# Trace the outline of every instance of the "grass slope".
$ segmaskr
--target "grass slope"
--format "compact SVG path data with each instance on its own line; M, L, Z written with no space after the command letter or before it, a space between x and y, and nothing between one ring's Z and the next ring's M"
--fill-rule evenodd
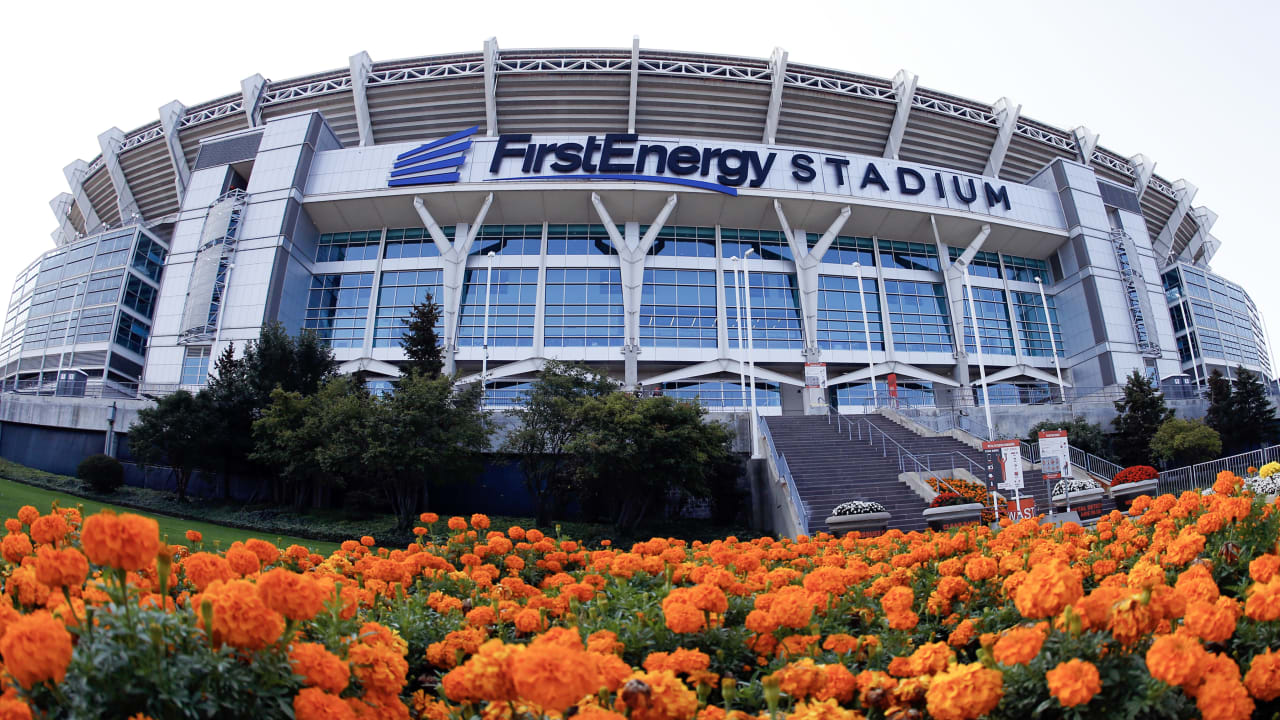
M0 478L0 518L14 518L20 507L31 504L46 514L50 509L51 503L55 501L62 507L83 506L82 511L86 516L105 508L119 513L126 512L153 517L158 521L162 539L166 536L169 543L189 545L185 537L185 531L189 529L201 532L206 548L212 548L216 541L224 550L237 540L242 541L254 536L274 542L282 549L292 544L302 545L326 556L338 546L334 543L291 537L277 537L229 527L126 508L32 486Z

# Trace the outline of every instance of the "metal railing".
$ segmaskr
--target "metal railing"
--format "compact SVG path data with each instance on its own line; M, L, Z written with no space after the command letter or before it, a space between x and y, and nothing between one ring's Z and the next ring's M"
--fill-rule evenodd
M808 535L811 512L808 506L801 497L784 455L777 448L770 431L766 417L762 415L759 418L759 427L768 450L770 460L777 472L779 480L787 485L792 507L798 524L798 532Z
M1121 466L1098 456L1086 452L1076 447L1069 446L1070 461L1072 465L1079 467L1095 477L1101 477L1109 481L1123 469ZM1038 464L1040 460L1039 446L1020 439L1021 456L1029 462Z
M1219 472L1229 470L1239 476L1247 476L1249 467L1259 468L1269 462L1280 461L1280 445L1273 445L1268 447L1215 460L1160 472L1157 490L1159 494L1171 493L1176 494L1190 490L1199 490L1213 486Z
M139 395L139 385L135 383L126 383L97 379L82 380L74 379L44 381L36 380L11 380L0 383L0 392L25 396L105 399L136 399Z
M873 448L878 442L884 457L890 457L889 450L893 450L900 473L913 472L935 478L950 491L959 494L943 475L953 475L954 465L934 469L931 463L921 459L895 440L869 420L861 416L847 417L833 412L828 408L827 417L829 425L834 422L836 433L846 435L850 441L864 441ZM958 453L947 453L946 455L961 455Z

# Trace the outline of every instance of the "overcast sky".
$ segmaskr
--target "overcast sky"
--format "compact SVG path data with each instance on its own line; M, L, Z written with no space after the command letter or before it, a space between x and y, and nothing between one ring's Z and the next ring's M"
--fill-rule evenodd
M99 153L96 136L115 125L127 132L157 119L157 109L175 98L190 106L239 90L239 81L255 73L280 80L346 66L350 55L364 49L377 61L480 49L484 39L496 35L500 48L629 47L634 34L644 47L768 57L775 45L788 50L790 60L888 78L903 67L919 75L921 86L989 103L1005 95L1022 106L1022 115L1065 129L1084 124L1100 135L1100 144L1126 157L1142 152L1157 163L1156 172L1171 181L1184 178L1200 188L1194 202L1220 214L1212 233L1223 242L1212 269L1245 286L1276 330L1280 329L1280 284L1276 280L1274 215L1280 154L1274 135L1280 103L1272 86L1280 66L1280 43L1275 42L1280 3L1128 2L1123 0L1058 2L720 2L645 0L638 2L331 2L312 0L306 3L26 2L7 10L0 45L9 88L0 121L7 146L0 183L7 220L0 273L0 307L6 306L16 273L53 245L49 234L57 226L48 201L67 188L61 169L75 158L90 160Z

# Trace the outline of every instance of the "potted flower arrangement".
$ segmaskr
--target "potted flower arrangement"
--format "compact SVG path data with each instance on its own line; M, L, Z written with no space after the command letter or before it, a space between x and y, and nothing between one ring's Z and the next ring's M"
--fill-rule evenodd
M1065 478L1054 485L1052 489L1052 501L1054 505L1060 507L1069 505L1073 507L1090 505L1096 503L1105 495L1105 491L1092 481L1074 478Z
M1114 476L1110 490L1111 495L1115 501L1119 509L1126 512L1134 499L1142 495L1156 495L1158 483L1158 472L1154 467L1143 465L1137 465L1125 468Z
M1280 494L1280 463L1270 462L1263 465L1257 472L1257 477L1247 478L1245 482L1247 488L1258 495L1265 496L1268 502L1273 502Z
M959 526L979 523L984 506L980 503L976 503L956 492L947 491L938 493L932 501L929 508L922 512L931 530L939 531Z
M887 524L891 516L883 505L874 501L857 500L843 503L835 507L825 523L833 534L840 536L853 531L860 531L864 537L881 534L887 530Z

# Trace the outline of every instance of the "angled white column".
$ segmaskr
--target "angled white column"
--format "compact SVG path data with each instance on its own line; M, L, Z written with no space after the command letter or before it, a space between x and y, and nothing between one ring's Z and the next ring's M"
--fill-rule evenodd
M243 107L249 128L262 126L262 96L266 86L266 79L260 74L255 74L241 81Z
M119 161L118 151L125 138L124 133L118 128L114 127L98 136L99 145L102 151L105 166L116 194L117 206L122 224L129 224L135 216L140 217L140 212L129 187Z
M893 89L897 98L897 106L894 117L884 151L883 157L894 160L898 159L902 141L909 117L913 99L918 81L918 76L902 68L894 77L892 81Z
M766 116L766 123L762 142L766 144L775 144L786 72L788 53L783 48L775 47L770 59L770 73L772 81L770 99Z
M1139 199L1141 199L1147 190L1149 183L1154 172L1155 162L1141 153L1128 158L1130 165L1134 172L1135 178L1134 189Z
M629 92L628 117L628 133L635 133L635 123L636 115L639 69L639 38L636 34L633 38L631 53L630 79Z
M356 115L359 140L359 146L370 146L374 144L374 140L367 99L367 80L372 68L372 58L366 51L362 51L349 57L353 102Z
M1093 153L1098 144L1099 138L1098 134L1084 126L1078 126L1072 130L1073 138L1077 146L1078 159L1082 164L1091 165Z
M190 171L179 139L179 127L182 119L185 114L186 107L180 102L175 100L159 108L159 118L171 163L175 176L175 186L180 205L190 178Z
M89 165L85 161L77 159L63 168L63 172L68 184L76 206L80 211L83 218L84 232L89 233L97 229L102 223L92 206L83 187L84 182L87 177Z
M498 124L496 102L496 64L499 50L496 37L491 37L484 42L483 55L485 104L486 122L486 135L491 137L498 136Z
M1188 245L1179 256L1184 260L1196 261L1204 249L1207 241L1211 238L1210 232L1218 217L1217 213L1206 207L1201 206L1192 209L1191 213L1197 225L1196 231Z
M989 158L984 171L985 176L998 177L1007 153L1018 119L1021 106L1015 103L1006 97L1002 97L993 106L993 110L1000 122L998 133L989 155Z
M935 218L931 215L930 220L938 253L940 266L943 270L944 287L947 297L954 351L953 354L956 359L955 378L966 391L959 394L959 405L972 405L972 395L967 389L971 384L965 339L966 312L965 307L964 280L968 265L982 246L989 234L991 229L989 225L984 224L977 235L969 242L963 254L954 261L949 260L948 246L943 243L937 230Z
M643 236L639 236L638 228L632 237L625 237L620 233L598 194L592 192L591 201L619 256L625 318L623 355L626 364L625 379L627 387L634 387L638 376L637 359L640 352L639 331L644 268L649 249L677 204L678 198L675 193L670 196Z
M813 248L809 248L804 231L793 231L778 200L774 200L774 207L794 257L801 308L804 339L804 355L807 362L817 362L821 355L817 340L817 330L819 271L824 255L851 215L851 208L847 206L843 208Z
M459 313L468 255L493 199L493 193L489 193L476 216L474 223L463 232L456 233L454 241L450 242L427 209L422 197L415 197L413 203L415 209L437 248L444 265L442 275L442 284L444 299L442 304L443 316L445 373L452 374L455 370L455 356L457 349L457 321Z
M70 217L70 212L74 202L74 197L69 193L64 192L57 195L49 203L52 211L60 226L51 234L56 246L60 247L74 241L77 237L78 232L72 223Z
M1156 239L1153 247L1158 263L1162 266L1169 261L1176 236L1176 232L1191 209L1191 204L1198 190L1196 186L1185 180L1181 179L1172 183L1177 203L1173 211Z

